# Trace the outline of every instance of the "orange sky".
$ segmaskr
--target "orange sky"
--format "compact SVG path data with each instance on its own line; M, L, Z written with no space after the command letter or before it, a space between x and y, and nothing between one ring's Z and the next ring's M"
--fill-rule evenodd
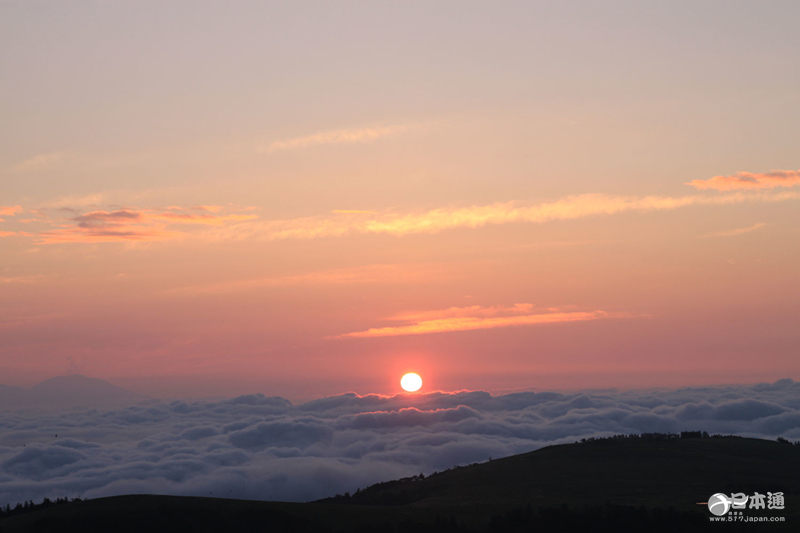
M419 372L429 390L612 387L634 387L771 380L799 376L800 316L800 162L797 157L800 81L792 4L755 10L677 3L665 6L491 5L471 2L439 9L425 3L263 5L259 3L204 4L202 9L120 2L63 7L60 3L0 6L0 46L14 52L0 59L7 80L0 129L0 384L24 385L76 371L158 396L223 395L257 391L302 399L345 391L394 393L404 372Z

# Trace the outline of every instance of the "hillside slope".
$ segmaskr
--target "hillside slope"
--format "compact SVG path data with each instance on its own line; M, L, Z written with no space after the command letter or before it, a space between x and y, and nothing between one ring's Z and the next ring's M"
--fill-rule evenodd
M636 439L600 440L577 444L551 446L528 453L447 471L423 479L388 482L361 491L349 499L336 498L327 500L357 504L411 505L422 507L438 507L484 505L502 506L571 504L575 505L605 503L680 508L700 502L717 492L769 492L800 493L800 447L759 439L719 438L658 440Z
M759 511L752 514L786 517L784 524L769 524L771 531L794 530L800 517L800 447L760 439L712 438L660 440L631 439L607 440L547 447L533 452L451 470L426 477L383 483L359 491L356 495L303 504L162 496L124 496L64 504L0 520L2 533L58 530L113 531L313 531L317 532L360 531L528 531L533 527L556 531L587 527L599 531L639 526L651 531L703 531L709 527L708 510L700 504L717 492L785 492L785 511ZM753 529L759 524L713 524L714 530L728 530L728 526Z

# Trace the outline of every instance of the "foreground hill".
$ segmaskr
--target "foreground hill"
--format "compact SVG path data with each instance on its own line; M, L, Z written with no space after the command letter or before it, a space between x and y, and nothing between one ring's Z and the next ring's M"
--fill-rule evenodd
M0 520L1 532L68 530L103 531L359 531L529 531L533 528L548 531L568 531L582 528L594 531L612 530L685 531L726 530L731 526L749 530L796 531L800 514L800 446L757 439L730 438L636 439L625 438L552 446L534 452L455 469L433 475L378 484L352 494L304 504L161 496L124 496L69 503L38 510ZM708 508L697 503L706 501L714 493L784 492L785 510L744 511L749 516L785 517L785 523L753 524L710 524Z
M407 504L420 507L478 506L518 506L533 503L544 505L609 503L623 505L682 508L703 501L716 492L800 492L800 447L765 440L728 437L658 439L634 438L596 440L584 443L546 447L533 452L451 470L425 478L377 484L349 498L331 498L326 501L360 504Z

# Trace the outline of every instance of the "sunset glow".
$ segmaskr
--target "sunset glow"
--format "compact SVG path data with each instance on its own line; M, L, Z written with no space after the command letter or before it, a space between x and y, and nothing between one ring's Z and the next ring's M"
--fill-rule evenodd
M0 40L7 55L0 161L0 374L4 385L29 386L56 376L81 372L154 397L221 396L259 392L303 401L344 392L390 394L407 367L416 368L436 390L671 386L772 380L799 375L800 165L797 154L797 38L792 15L759 7L715 8L709 5L558 3L385 3L206 3L195 9L181 2L149 5L123 0L116 2L11 2L0 5Z

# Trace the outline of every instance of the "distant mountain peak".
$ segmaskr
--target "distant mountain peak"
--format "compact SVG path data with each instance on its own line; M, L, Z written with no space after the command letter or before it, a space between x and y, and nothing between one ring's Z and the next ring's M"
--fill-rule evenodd
M138 394L117 386L98 378L94 378L79 374L70 374L55 377L45 380L32 387L31 390L41 389L45 389L53 387L69 387L73 386L80 387L93 387L109 389L114 389L128 392L132 394Z
M109 408L136 403L147 398L147 396L119 387L101 379L78 374L72 374L53 377L41 382L29 389L3 388L4 394L0 395L0 409L45 410L59 410L67 408L89 407L96 408Z

